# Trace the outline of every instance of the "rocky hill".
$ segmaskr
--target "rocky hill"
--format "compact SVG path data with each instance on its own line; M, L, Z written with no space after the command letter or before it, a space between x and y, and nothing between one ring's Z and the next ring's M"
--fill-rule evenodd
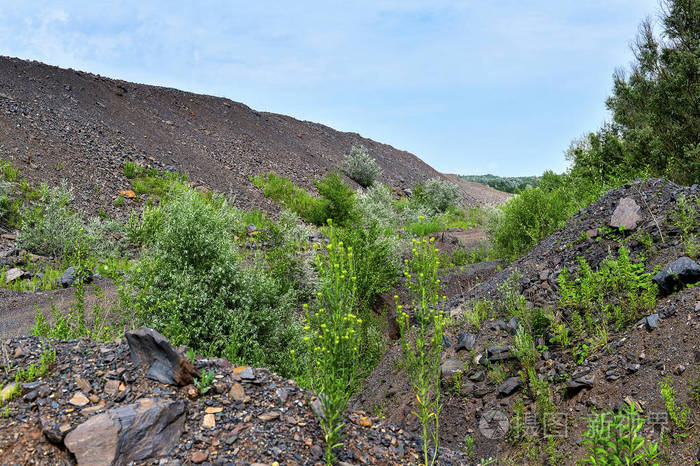
M351 133L340 132L323 125L272 113L255 111L243 104L227 99L111 79L97 75L8 57L0 57L0 156L15 162L31 181L56 183L65 179L74 186L84 207L89 210L97 205L110 206L114 197L129 184L121 171L125 161L132 161L146 167L183 172L196 184L234 195L239 206L275 209L251 183L248 177L273 171L311 189L311 182L338 166L353 145L364 145L383 170L382 182L399 191L411 188L416 181L443 176L414 155ZM462 194L466 202L471 205L492 203L497 191L474 190L465 185Z
M644 436L659 439L660 430L673 431L658 384L667 376L677 391L677 404L690 406L690 428L668 444L661 464L688 465L700 460L698 417L700 382L700 288L694 284L700 281L700 264L689 259L674 212L681 199L700 199L700 187L682 187L661 178L626 185L609 193L571 218L564 227L546 238L519 259L498 272L492 269L463 292L452 293L447 310L456 323L448 332L441 368L445 391L441 427L442 445L461 450L470 437L478 456L499 458L505 464L573 463L585 456L582 435L588 426L586 419L596 412L619 409L631 403L643 410L643 417L663 415L664 426L645 424ZM549 382L556 414L568 422L566 438L557 439L557 451L528 453L526 448L545 437L535 421L530 434L518 442L506 434L514 419L518 402L527 416L537 414L539 402L524 381L523 368L514 356L515 335L520 323L506 307L516 294L524 296L529 314L541 310L552 311L557 320L573 328L571 314L560 305L559 275L566 269L575 277L583 259L595 272L608 257L617 257L621 245L628 249L633 260L659 282L659 299L630 325L605 334L603 346L582 357L573 343L563 347L553 340L551 330L534 343L544 349L535 365L538 377ZM417 431L415 400L401 366L401 353L398 345L389 351L353 402L354 409L380 412L389 421ZM483 428L494 420L483 417L498 411L509 420L503 435L485 436ZM474 326L475 303L490 303L490 313ZM692 231L700 233L698 205L691 205L696 219ZM615 305L620 298L602 294L598 297L608 305ZM683 281L674 288L664 285L669 277ZM622 232L617 229L620 218L626 222ZM511 287L503 286L517 272Z

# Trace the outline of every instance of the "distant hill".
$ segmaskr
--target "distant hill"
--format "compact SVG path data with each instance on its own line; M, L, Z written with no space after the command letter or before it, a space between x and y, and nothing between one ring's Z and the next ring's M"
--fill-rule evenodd
M490 174L484 175L459 175L464 180L474 182L489 186L498 190L510 193L515 193L520 190L530 188L536 187L539 182L540 177L536 176L514 177L502 177Z
M339 166L353 145L363 145L384 171L380 181L401 192L421 180L446 177L413 154L363 137L356 133L341 132L324 125L277 114L257 111L230 99L111 79L85 72L60 68L36 62L0 56L0 158L12 161L34 183L45 181L52 185L65 178L74 188L77 202L86 210L96 212L100 206L110 211L115 196L130 185L122 170L125 160L149 167L185 173L194 184L232 194L238 207L256 207L265 210L276 208L250 181L248 177L272 171L289 178L297 184L313 189L312 181ZM471 192L464 184L461 189L465 204L480 205L491 202L488 191Z

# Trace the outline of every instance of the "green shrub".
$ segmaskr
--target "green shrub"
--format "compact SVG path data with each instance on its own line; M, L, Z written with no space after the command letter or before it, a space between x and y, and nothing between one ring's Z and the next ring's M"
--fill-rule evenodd
M298 326L292 314L292 297L280 291L284 288L258 260L246 267L241 261L233 241L230 225L231 216L223 201L211 202L199 193L186 191L177 194L162 206L163 221L145 250L143 259L130 273L129 282L134 292L133 303L142 322L159 330L176 345L184 344L203 354L222 355L233 362L268 366L288 376L291 372L290 348L298 344Z
M613 317L616 321L618 328L635 321L643 314L655 307L657 288L652 281L652 275L644 271L644 263L633 263L626 247L620 246L617 258L609 257L601 263L598 270L594 272L583 258L578 258L579 270L575 277L571 277L568 270L564 269L557 279L560 293L559 306L570 311L574 315L583 316L587 318L586 330L589 334L593 333L592 321L607 323Z
M489 227L496 256L511 261L523 254L545 237L564 225L568 218L582 208L586 207L599 198L602 194L613 186L605 185L567 175L556 175L550 172L545 172L537 188L526 190L511 199L500 208L500 214L494 217Z
M437 178L432 178L426 182L417 184L410 199L412 202L424 207L435 213L445 212L448 208L457 206L460 198L459 189L457 185Z
M380 183L374 183L365 190L359 191L356 196L356 205L360 216L364 222L369 223L376 222L383 228L389 228L393 229L400 225L401 217L395 208L390 188Z
M20 216L21 200L14 197L13 195L14 187L13 183L9 183L0 181L0 228L3 226L14 227L19 222Z
M697 196L693 199L688 199L684 196L681 196L677 201L676 205L671 212L670 218L672 225L673 225L681 230L681 239L685 240L695 233L695 232L700 225L700 200Z
M24 212L18 235L18 242L20 246L33 253L68 259L77 253L80 248L86 248L90 256L98 258L113 254L117 249L117 245L107 233L120 230L120 226L116 222L102 221L96 218L86 221L80 212L73 209L70 205L73 200L72 190L62 184L50 189L47 184L42 184L39 189L39 199L32 203L31 207Z
M271 222L267 228L261 232L261 241L272 245L264 252L264 262L272 277L281 284L283 294L289 293L295 296L297 301L309 301L318 283L317 273L313 266L314 250L308 247L308 239L311 232L310 228L299 222L298 217L290 210L285 208L281 212L277 222ZM244 219L244 225L248 220Z
M682 195L678 200L675 207L671 212L670 218L673 225L681 230L681 240L685 245L685 254L695 260L700 254L700 241L696 232L700 225L700 198L688 199Z
M378 224L374 223L362 228L349 228L337 229L335 235L347 246L352 247L355 255L355 262L357 281L359 310L369 309L374 303L377 296L392 289L397 280L400 270L400 256L396 239L382 235Z
M140 215L132 211L126 225L127 240L131 243L143 245L148 245L152 243L158 231L166 220L163 208L160 206L146 205Z
M362 147L353 146L350 152L346 157L343 164L343 170L347 175L361 186L366 188L372 185L378 179L382 172L375 160L369 154L366 148Z
M314 183L322 197L321 210L318 214L322 214L324 219L332 219L336 225L344 226L355 220L355 194L348 184L343 182L342 177L338 171L334 171L329 173L320 180ZM319 223L317 218L316 225L324 223Z

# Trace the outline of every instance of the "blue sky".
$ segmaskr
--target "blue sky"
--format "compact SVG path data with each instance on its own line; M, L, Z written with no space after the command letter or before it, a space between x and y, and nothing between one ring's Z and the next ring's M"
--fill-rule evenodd
M260 110L281 113L351 131L414 153L441 171L466 174L528 175L567 168L564 153L572 140L596 128L607 118L604 102L612 87L612 75L616 67L629 65L632 56L629 46L643 17L657 15L657 0L444 1L440 0L310 1L281 2L259 1L67 1L63 2L0 0L0 53L129 80L227 97Z

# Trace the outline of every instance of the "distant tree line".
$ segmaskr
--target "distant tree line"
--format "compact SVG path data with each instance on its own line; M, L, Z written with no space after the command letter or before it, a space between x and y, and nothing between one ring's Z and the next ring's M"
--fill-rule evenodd
M484 175L460 175L461 178L467 181L475 182L486 185L498 190L510 193L516 193L525 189L529 189L537 187L540 177L536 176L512 177L502 177L490 174Z

